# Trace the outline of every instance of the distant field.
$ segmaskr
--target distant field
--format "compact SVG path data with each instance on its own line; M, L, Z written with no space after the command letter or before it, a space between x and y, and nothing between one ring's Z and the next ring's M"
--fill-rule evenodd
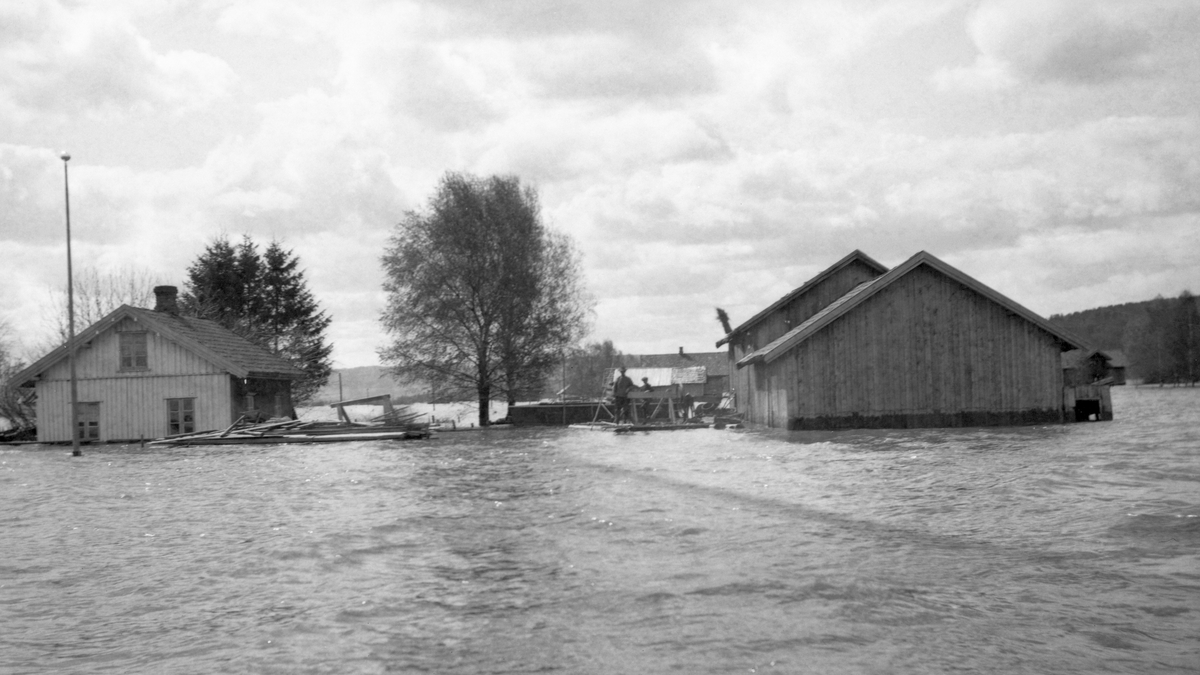
M391 394L394 400L418 398L427 398L428 386L421 384L414 385L401 383L391 378L382 366L365 366L335 370L325 387L318 391L313 403L327 404L341 400L351 400L364 397L385 394ZM339 373L341 389L339 397Z
M424 403L415 403L395 406L423 414L421 422L452 423L457 426L470 426L478 424L477 404L464 402L434 404ZM297 417L306 421L337 421L337 410L326 404L297 408ZM346 406L347 414L353 422L369 423L372 419L382 414L382 406L364 406ZM492 402L490 409L490 419L497 420L507 415L507 404L503 402Z

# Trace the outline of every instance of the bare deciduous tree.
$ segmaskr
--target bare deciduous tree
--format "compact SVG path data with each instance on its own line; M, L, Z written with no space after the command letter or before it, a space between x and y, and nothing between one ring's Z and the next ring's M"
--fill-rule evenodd
M10 428L21 429L33 428L35 422L34 411L26 400L27 392L20 389L18 382L10 382L10 379L27 365L15 355L16 348L7 324L0 318L0 433Z
M153 287L166 283L161 276L147 269L128 266L111 272L102 272L93 267L85 267L74 274L74 308L76 333L88 327L125 303L137 307L152 307L154 303ZM67 341L68 331L68 296L65 288L50 291L50 299L43 311L43 322L51 333L53 344L47 345L45 351Z

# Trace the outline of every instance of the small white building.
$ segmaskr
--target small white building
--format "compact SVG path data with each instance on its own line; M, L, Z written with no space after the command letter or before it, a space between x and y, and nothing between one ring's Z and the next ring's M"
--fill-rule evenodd
M123 305L76 336L76 376L78 396L79 439L86 442L111 442L132 441L228 427L241 417L260 418L294 416L290 383L304 374L300 369L212 321L178 315L175 286L155 287L156 307L152 310ZM13 377L9 384L19 387L34 386L38 442L71 442L69 349L64 344Z

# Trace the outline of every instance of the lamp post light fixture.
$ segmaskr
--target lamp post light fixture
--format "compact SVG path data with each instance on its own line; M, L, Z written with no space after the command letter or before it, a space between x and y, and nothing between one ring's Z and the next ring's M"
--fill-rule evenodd
M67 344L69 359L71 408L71 422L72 456L81 456L80 443L80 434L78 414L78 395L76 365L76 354L73 297L73 277L71 243L68 163L70 159L69 153L63 152L61 156L64 168L64 190L66 221L68 292L68 340Z

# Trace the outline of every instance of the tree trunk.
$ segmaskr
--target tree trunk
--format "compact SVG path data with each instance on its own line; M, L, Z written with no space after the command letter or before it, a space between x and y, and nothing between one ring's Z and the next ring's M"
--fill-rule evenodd
M490 391L482 387L478 392L479 410L479 426L484 427L488 426L490 421Z

